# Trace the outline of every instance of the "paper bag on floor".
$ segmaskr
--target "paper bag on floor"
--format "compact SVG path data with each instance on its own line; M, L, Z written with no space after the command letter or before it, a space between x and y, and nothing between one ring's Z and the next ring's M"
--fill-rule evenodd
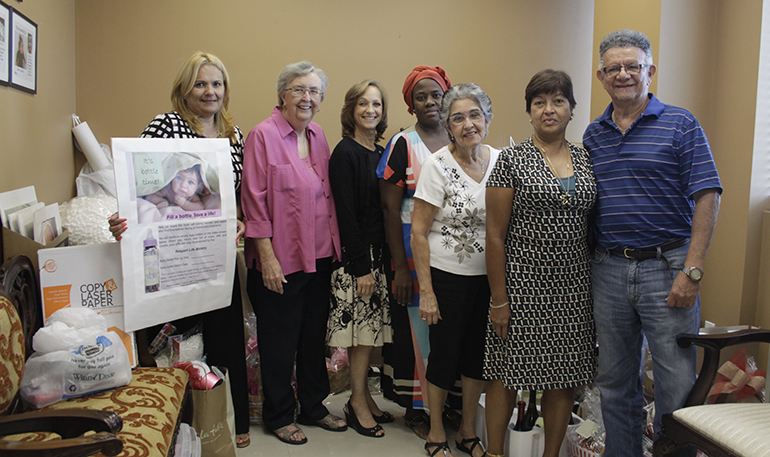
M234 413L230 391L229 376L225 369L221 369L225 374L225 382L210 390L192 390L194 411L193 426L201 441L202 455L209 457L235 457L234 430Z

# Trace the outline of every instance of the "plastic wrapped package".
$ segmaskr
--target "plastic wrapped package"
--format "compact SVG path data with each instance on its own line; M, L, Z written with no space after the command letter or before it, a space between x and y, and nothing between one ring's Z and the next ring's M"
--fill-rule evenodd
M327 370L329 378L331 394L335 394L340 393L350 389L350 375L349 362L347 352L347 348L333 347L329 348L331 352L330 357L326 359Z
M731 358L720 366L706 400L707 404L721 403L763 402L765 397L764 389L766 382L766 372L758 369L755 359L747 355L746 348L741 348L731 356Z
M577 389L577 398L581 398L580 407L584 421L576 428L569 427L567 433L566 438L570 455L584 457L596 457L602 454L604 450L605 438L605 432L602 418L599 388L594 385L589 385Z
M248 338L246 344L246 361L247 383L249 397L249 416L251 425L259 425L263 423L262 412L264 400L261 383L261 376L259 356L256 333L256 318L253 312L249 312L244 318L246 328L248 332Z
M62 224L69 232L69 240L71 245L83 245L116 242L109 229L108 218L117 211L117 199L111 196L101 195L86 197L76 197L60 207L62 219Z

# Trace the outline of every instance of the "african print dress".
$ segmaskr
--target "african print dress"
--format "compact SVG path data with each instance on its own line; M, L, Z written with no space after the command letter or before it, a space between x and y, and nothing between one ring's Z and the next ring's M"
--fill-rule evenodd
M536 390L569 388L589 383L594 379L596 363L595 353L596 341L591 295L589 253L587 244L588 216L595 203L597 189L587 151L571 144L569 148L574 166L575 195L565 202L563 185L549 168L543 156L530 139L512 148L503 149L488 181L487 187L506 187L514 189L511 219L505 243L507 292L511 305L511 315L507 340L498 337L488 321L484 366L484 379L501 380L508 389Z
M422 165L431 154L413 125L393 137L388 143L377 170L377 176L404 189L401 211L403 239L407 260L414 283L415 292L409 306L400 306L391 295L391 315L393 338L393 343L383 346L384 364L382 378L382 386L384 397L406 408L426 409L428 404L427 399L427 392L423 389L421 381L425 375L425 368L430 349L428 325L419 318L419 288L411 250L411 219L414 208L414 196ZM462 408L460 380L458 379L448 396L448 403L453 408L458 409ZM394 270L388 267L388 288L391 293Z

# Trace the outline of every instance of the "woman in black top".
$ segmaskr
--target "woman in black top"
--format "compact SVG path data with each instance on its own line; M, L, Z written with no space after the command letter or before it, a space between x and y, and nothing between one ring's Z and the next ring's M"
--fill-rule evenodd
M347 423L363 436L378 437L384 436L384 431L379 424L392 421L394 416L380 410L369 393L367 379L370 358L373 348L391 342L391 335L387 285L382 261L385 236L376 169L384 148L377 144L387 127L387 103L385 93L377 82L368 80L352 86L347 93L341 115L343 138L335 148L329 163L329 174L336 207L343 252L342 264L332 273L332 291L328 345L332 347L348 347L351 372L351 399L345 407Z

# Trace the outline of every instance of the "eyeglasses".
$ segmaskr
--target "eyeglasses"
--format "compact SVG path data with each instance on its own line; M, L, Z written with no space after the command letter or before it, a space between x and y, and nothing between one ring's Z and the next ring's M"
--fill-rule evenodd
M460 113L455 113L449 117L450 122L455 125L461 125L465 123L466 118L473 122L480 121L483 117L482 111L478 110L471 110L467 115Z
M601 68L604 75L608 77L613 77L619 75L621 69L625 69L625 72L629 75L635 75L639 74L641 70L645 67L649 67L651 64L643 64L631 63L633 64L612 66Z
M299 98L303 96L306 91L312 99L320 99L322 93L320 90L313 88L307 88L300 86L294 86L296 87L286 88L285 91L290 91L294 97Z

